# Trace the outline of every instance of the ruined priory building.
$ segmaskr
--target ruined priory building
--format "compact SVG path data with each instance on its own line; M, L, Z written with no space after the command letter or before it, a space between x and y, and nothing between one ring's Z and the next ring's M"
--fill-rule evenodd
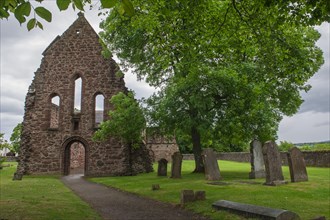
M70 160L73 155L79 155L78 158L84 157L83 173L88 176L127 175L142 172L150 172L152 169L148 151L143 147L135 151L131 150L117 139L111 137L105 142L92 142L92 137L98 126L100 121L108 119L107 112L112 108L108 100L115 94L127 91L123 78L115 73L120 69L112 58L104 58L101 54L102 48L98 36L81 12L78 19L60 36L53 41L43 53L43 58L39 69L35 72L35 76L26 96L25 111L21 141L21 149L17 174L60 174L65 175L70 173L70 167L78 166L80 162ZM101 97L103 107L102 112L96 108L97 97ZM77 144L84 147L77 153L72 152ZM77 90L81 89L81 98L77 101L78 95ZM80 82L81 88L77 86Z

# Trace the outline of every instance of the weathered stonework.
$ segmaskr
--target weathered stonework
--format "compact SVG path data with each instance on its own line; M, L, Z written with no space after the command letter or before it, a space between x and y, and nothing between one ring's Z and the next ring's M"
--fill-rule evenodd
M154 162L156 162L163 158L170 162L172 161L172 155L179 150L178 146L174 137L170 138L162 136L156 133L150 133L147 133L145 138L146 146L153 161Z
M70 169L70 151L72 143L79 143L84 147L85 163L85 175L90 176L123 175L129 175L139 172L150 171L151 161L145 147L142 147L140 152L132 151L117 139L110 137L106 142L93 142L92 137L96 129L97 123L95 107L95 97L101 93L104 97L104 104L103 119L108 120L107 112L112 108L108 100L115 94L127 91L123 77L117 77L115 73L120 70L114 60L105 58L101 55L102 47L99 41L99 37L81 13L78 18L61 36L58 36L43 53L43 57L40 67L35 73L34 79L28 90L25 103L25 112L21 139L22 143L17 173L24 174L68 174ZM75 80L80 77L82 78L81 107L80 112L74 111ZM56 96L60 98L58 110L51 101Z

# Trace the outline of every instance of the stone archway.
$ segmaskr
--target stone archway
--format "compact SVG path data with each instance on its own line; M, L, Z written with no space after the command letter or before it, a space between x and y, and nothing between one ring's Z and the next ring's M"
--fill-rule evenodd
M65 175L78 174L86 175L88 159L88 145L86 141L82 138L77 136L76 137L72 137L66 140L63 144L63 150L64 148L63 157L63 174Z

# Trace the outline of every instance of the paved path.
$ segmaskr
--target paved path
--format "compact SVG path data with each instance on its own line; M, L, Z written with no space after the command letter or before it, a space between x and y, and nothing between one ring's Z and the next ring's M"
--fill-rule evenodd
M104 219L119 220L193 220L206 220L208 218L195 214L191 212L172 205L140 197L133 194L124 192L99 184L87 181L80 175L70 175L62 178L63 183L70 188L80 197L94 208Z

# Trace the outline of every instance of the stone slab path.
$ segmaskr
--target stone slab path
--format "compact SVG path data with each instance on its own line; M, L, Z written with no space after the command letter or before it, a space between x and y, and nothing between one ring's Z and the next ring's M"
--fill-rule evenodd
M164 203L149 199L140 197L136 195L122 191L99 184L90 182L81 177L83 175L71 175L62 177L62 182L81 198L88 203L105 219L116 220L207 220L208 218L191 212L170 204Z

